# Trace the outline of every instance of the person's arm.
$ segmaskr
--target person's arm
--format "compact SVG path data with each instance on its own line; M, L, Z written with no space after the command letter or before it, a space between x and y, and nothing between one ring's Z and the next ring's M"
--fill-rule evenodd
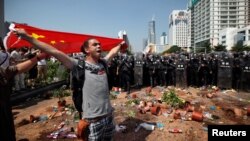
M73 59L72 59L67 55L63 52L48 44L40 41L32 37L31 35L27 34L25 30L23 29L16 29L15 33L19 36L21 36L21 38L27 41L32 44L35 48L39 49L45 53L49 55L53 56L61 62L62 62L62 63L66 68L71 69L73 67L74 63Z
M123 41L115 47L111 49L109 53L106 55L104 59L106 59L108 61L112 60L113 57L116 56L120 49L125 43L125 41Z
M16 65L17 71L17 73L21 73L29 71L29 70L38 63L36 62L46 57L46 54L42 53L40 53L38 54L34 57L28 60L23 62Z

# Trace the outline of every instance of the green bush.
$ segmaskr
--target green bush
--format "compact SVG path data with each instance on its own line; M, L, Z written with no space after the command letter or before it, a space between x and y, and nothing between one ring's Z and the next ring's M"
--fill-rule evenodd
M166 92L164 93L162 97L162 102L166 102L166 103L171 105L172 107L179 108L183 106L184 105L184 101L179 98L176 94L175 91L171 90L172 91Z
M61 63L58 61L54 62L49 60L48 62L47 60L47 81L48 83L52 83L54 80L54 78L58 78L60 80L64 80L68 78L69 77L69 73L62 65L61 67Z

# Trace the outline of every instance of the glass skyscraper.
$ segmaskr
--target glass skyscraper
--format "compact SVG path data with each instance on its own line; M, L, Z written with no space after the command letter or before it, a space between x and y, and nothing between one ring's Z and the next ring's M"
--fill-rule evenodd
M152 21L149 22L148 29L148 44L152 43L150 44L156 44L156 39L155 26L155 22L153 18Z

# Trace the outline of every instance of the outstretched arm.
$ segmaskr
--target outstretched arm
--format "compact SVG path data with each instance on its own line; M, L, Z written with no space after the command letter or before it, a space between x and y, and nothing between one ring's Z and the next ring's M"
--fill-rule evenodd
M26 72L30 70L33 66L37 64L37 61L46 57L46 54L42 53L40 53L38 54L34 57L21 63L19 63L16 65L17 69L18 72L16 73L21 73Z
M104 59L106 59L108 61L112 60L113 57L116 56L122 46L125 45L125 41L123 41L111 50L110 51L105 57Z
M53 56L61 62L62 62L62 63L66 68L71 69L73 67L74 63L73 59L72 59L67 55L63 52L48 44L40 41L34 38L30 35L23 29L16 29L15 31L15 35L16 34L22 38L23 39L27 41L32 44L35 48L39 49L49 55Z

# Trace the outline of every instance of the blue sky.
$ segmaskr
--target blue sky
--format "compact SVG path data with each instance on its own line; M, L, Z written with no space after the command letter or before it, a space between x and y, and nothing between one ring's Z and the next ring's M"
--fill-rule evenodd
M32 26L50 30L56 30L66 32L89 34L117 38L119 30L126 30L130 42L134 51L142 51L143 47L142 46L143 38L147 38L148 34L148 22L152 19L153 15L155 16L156 26L157 43L159 43L159 39L162 32L168 32L168 17L172 10L179 10L186 9L187 5L187 0L5 0L5 21L12 21L20 23L26 23Z

